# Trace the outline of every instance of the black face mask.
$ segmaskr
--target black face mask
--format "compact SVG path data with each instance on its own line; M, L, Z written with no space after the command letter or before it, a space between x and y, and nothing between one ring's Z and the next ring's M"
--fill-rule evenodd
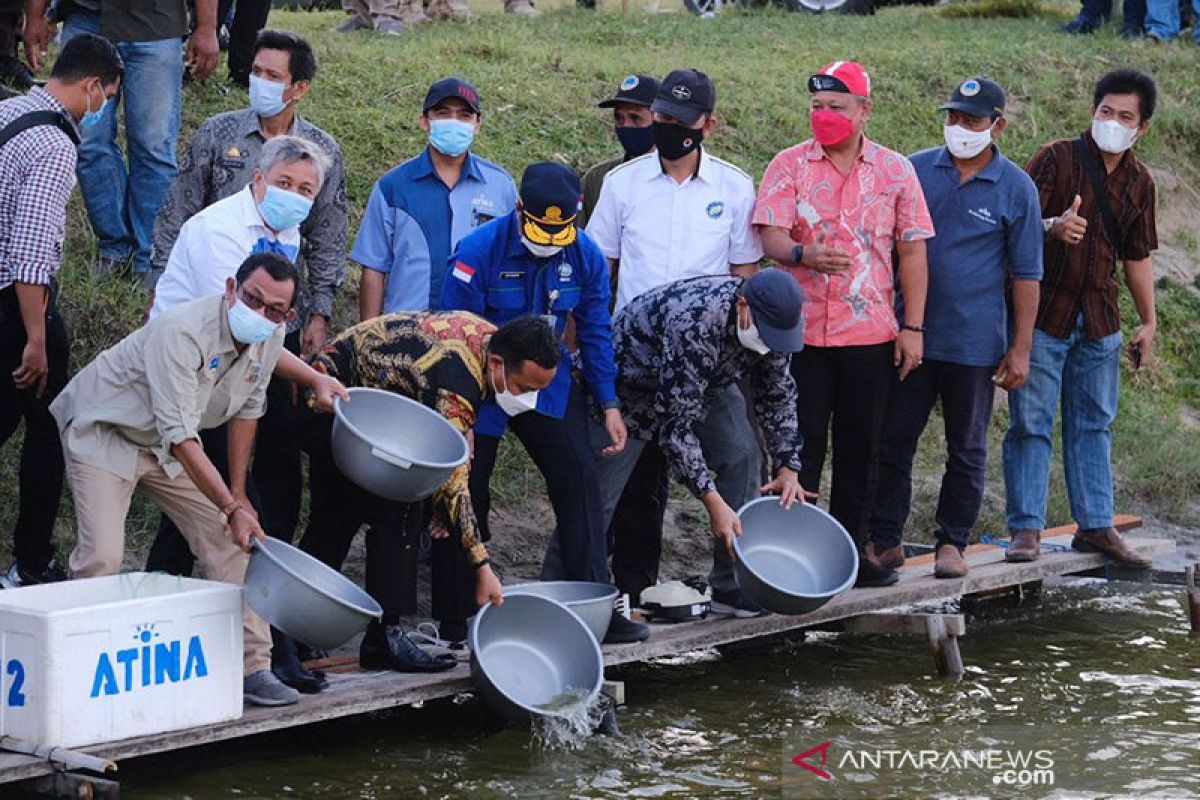
M616 135L624 150L626 159L631 159L649 152L655 145L654 133L652 127L619 126L615 128Z
M687 128L674 123L666 123L655 121L652 125L653 137L659 153L662 158L669 161L674 161L680 159L699 148L703 140L703 130Z

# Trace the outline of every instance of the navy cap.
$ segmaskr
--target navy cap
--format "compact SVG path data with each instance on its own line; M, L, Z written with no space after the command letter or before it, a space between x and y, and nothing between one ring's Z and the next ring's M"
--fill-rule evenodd
M620 84L618 90L614 96L599 103L598 108L610 108L620 104L629 104L648 107L652 104L661 84L655 77L639 74L633 74L624 78Z
M694 69L681 69L670 72L663 80L651 105L651 111L671 115L687 125L694 125L703 115L711 113L715 109L716 95L715 86L706 74Z
M577 234L575 224L581 201L582 190L579 176L571 168L557 162L538 162L527 167L522 177L519 192L521 203L521 230L533 244L565 246L574 242Z
M797 281L785 271L775 268L768 268L760 271L745 282L742 291L753 315L755 325L763 341L773 352L792 353L802 351L804 344L804 321L802 313L802 293Z
M481 113L479 94L473 85L461 78L455 77L450 77L438 81L431 85L426 95L421 112L426 113L440 102L449 98L456 98L463 101L477 114Z
M940 107L940 111L955 110L974 117L987 118L995 118L1003 115L1006 99L1004 91L998 84L984 77L976 76L965 80L957 86L947 103Z

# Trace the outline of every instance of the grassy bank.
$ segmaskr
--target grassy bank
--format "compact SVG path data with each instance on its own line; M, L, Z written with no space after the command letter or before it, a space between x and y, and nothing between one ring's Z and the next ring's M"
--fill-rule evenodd
M448 74L463 74L479 86L486 111L477 151L518 173L530 161L556 158L582 170L616 150L603 114L593 107L629 71L662 74L676 66L699 66L715 78L721 124L710 149L758 176L775 152L807 136L805 77L833 58L856 58L871 68L877 97L869 135L905 153L940 143L938 103L960 77L985 71L1009 89L1011 122L1002 142L1005 152L1021 163L1049 139L1076 134L1086 126L1090 87L1102 71L1121 64L1147 69L1158 77L1163 97L1151 133L1138 147L1144 159L1195 184L1200 171L1200 86L1195 79L1198 50L1188 41L1165 46L1119 40L1112 29L1092 37L1067 37L1053 32L1058 18L954 20L933 9L888 9L873 17L812 16L760 9L704 20L681 12L651 14L635 2L635 13L624 17L610 1L596 13L577 11L561 3L534 21L503 17L494 0L474 6L481 16L475 23L428 25L399 39L332 33L342 15L275 12L271 25L297 30L312 39L322 70L301 112L340 140L345 155L353 232L373 182L386 170L424 146L415 118L427 84ZM1190 496L1200 484L1200 451L1192 444L1194 408L1200 407L1200 302L1191 290L1173 286L1162 290L1161 363L1126 385L1115 440L1121 507L1195 524L1200 515ZM73 332L77 368L137 325L145 298L126 282L93 286L85 274L94 246L78 201L72 209L62 296ZM212 81L186 87L183 142L207 115L245 105L244 91ZM925 436L913 533L927 531L942 457L936 423ZM503 458L498 500L515 510L526 496L541 496L540 481L524 459L510 447ZM1002 489L997 445L1007 418L1001 408L993 425L992 477L981 530L1002 530ZM0 451L0 531L10 531L15 514L16 440ZM352 321L357 298L358 273L353 265L338 304L335 328ZM1196 259L1195 213L1176 225L1177 244ZM131 543L142 548L153 515L140 505L130 524ZM1060 479L1056 476L1051 505L1051 524L1068 519ZM65 502L57 539L65 552L73 538L70 504ZM1167 206L1187 198L1183 190L1159 201ZM11 543L0 540L0 557Z

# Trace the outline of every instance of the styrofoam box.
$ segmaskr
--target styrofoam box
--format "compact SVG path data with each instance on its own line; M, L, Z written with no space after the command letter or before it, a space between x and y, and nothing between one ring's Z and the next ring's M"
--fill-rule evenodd
M239 718L242 712L243 639L241 586L161 574L137 572L0 591L0 732L29 742L62 747L80 746L181 729Z

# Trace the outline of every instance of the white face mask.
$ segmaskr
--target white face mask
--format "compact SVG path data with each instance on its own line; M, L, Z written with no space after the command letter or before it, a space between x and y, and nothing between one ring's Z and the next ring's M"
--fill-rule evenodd
M1136 128L1129 128L1114 120L1094 120L1091 129L1092 137L1100 149L1106 153L1115 154L1123 153L1131 147L1137 136L1138 132Z
M764 343L755 324L752 323L748 328L737 327L737 337L740 344L747 349L761 355L765 355L771 352L769 347Z
M527 250L536 257L541 258L549 258L555 256L563 249L561 246L543 245L535 244L522 234L521 240Z
M498 390L493 379L492 386L497 404L508 416L516 416L536 409L537 403L538 391L527 392L519 395L512 394L507 387L507 378L502 365L502 372L507 388L502 392Z
M962 159L971 159L983 152L992 143L992 126L983 131L973 131L960 125L945 125L944 130L944 136L947 148L954 157Z

